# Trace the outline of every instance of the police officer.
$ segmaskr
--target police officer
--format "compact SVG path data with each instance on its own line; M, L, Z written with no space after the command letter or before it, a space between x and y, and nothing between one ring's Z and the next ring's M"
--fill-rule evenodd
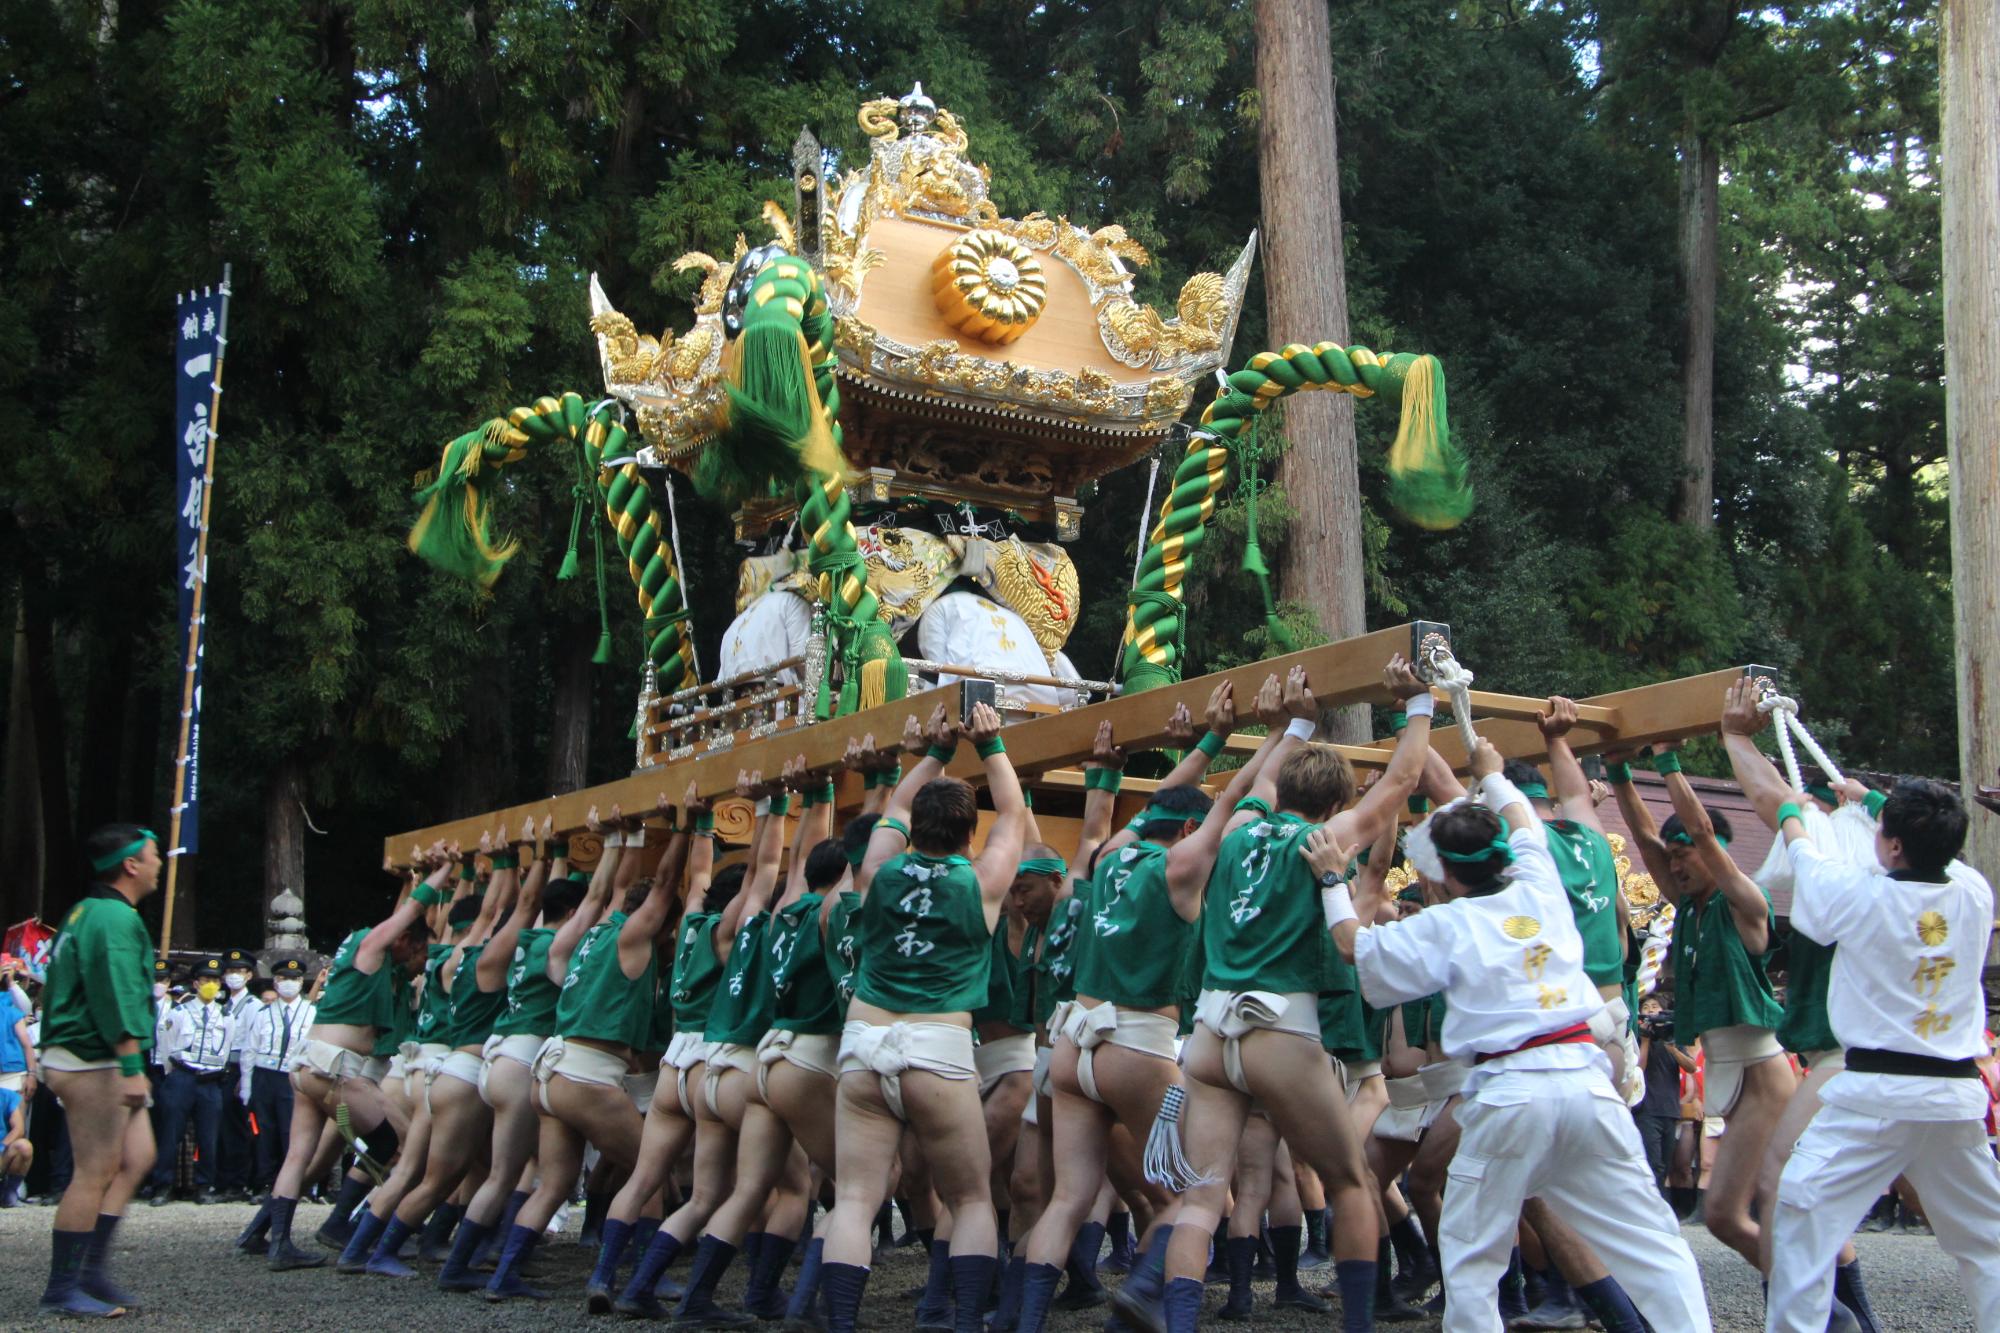
M250 1005L243 1026L247 1038L236 1092L256 1121L254 1179L257 1191L269 1191L289 1143L293 1100L287 1070L289 1058L313 1023L316 1006L312 997L305 993L305 969L295 957L273 966L275 996L270 1002Z
M232 1195L247 1199L253 1197L249 1188L252 1168L253 1148L248 1095L239 1095L239 1087L248 1087L250 1064L247 1052L252 1014L263 1007L253 987L258 965L255 957L240 949L230 949L222 955L222 978L224 989L219 1001L230 1024L221 1123L215 1173L217 1190L226 1197Z
M195 970L195 995L181 999L169 1016L167 1071L161 1087L160 1149L152 1177L154 1207L171 1201L181 1137L192 1120L197 1152L195 1171L197 1204L222 1201L216 1186L215 1167L224 1097L230 1025L218 998L221 991L221 957L209 955Z

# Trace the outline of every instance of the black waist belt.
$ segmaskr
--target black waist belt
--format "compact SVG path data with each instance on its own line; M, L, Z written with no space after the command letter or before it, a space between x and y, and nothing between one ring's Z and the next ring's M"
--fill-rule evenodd
M1932 1077L1976 1079L1980 1077L1976 1062L1971 1058L1952 1060L1898 1051L1863 1048L1853 1048L1846 1052L1845 1068L1853 1072Z

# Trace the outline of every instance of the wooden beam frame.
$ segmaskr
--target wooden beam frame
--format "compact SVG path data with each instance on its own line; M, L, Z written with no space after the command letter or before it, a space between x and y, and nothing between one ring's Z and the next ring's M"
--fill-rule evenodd
M1211 691L1225 679L1234 683L1239 709L1246 709L1265 678L1302 665L1322 706L1391 703L1380 674L1393 653L1411 656L1425 635L1450 633L1442 624L1415 622L1007 726L1004 735L1013 764L1027 779L1049 774L1050 786L1065 787L1080 781L1070 770L1089 757L1100 722L1111 721L1116 741L1131 753L1166 743L1165 721L1177 703L1199 716ZM924 719L940 704L954 717L962 708L962 686L954 681L932 691L841 718L805 726L647 769L611 783L392 835L384 841L385 854L393 864L408 864L412 849L440 840L475 847L482 831L550 818L559 833L581 829L592 805L606 818L614 804L628 813L651 812L661 794L678 803L692 780L701 796L712 799L731 795L742 769L776 775L785 762L801 754L814 769L839 766L849 739L871 735L881 747L897 742L909 717ZM1579 755L1699 734L1718 726L1724 692L1741 675L1778 676L1772 668L1752 664L1579 700L1581 727L1572 742ZM1547 754L1534 718L1546 704L1540 699L1479 691L1472 693L1474 712L1490 712L1474 725L1508 757L1540 762ZM1339 747L1357 767L1384 767L1396 740L1387 737L1369 745ZM1455 726L1435 727L1432 745L1458 769L1467 759ZM948 772L975 781L981 764L969 746L961 748ZM1232 753L1250 753L1263 738L1237 734L1225 743Z
M1615 748L1629 748L1711 732L1719 726L1724 696L1730 685L1743 676L1763 676L1777 683L1780 674L1773 668L1752 664L1661 682L1578 701L1580 717L1587 706L1596 715L1607 714L1616 719L1615 726L1604 730L1595 726L1572 732L1571 747L1579 756ZM1503 756L1538 764L1547 758L1547 749L1534 718L1546 705L1545 700L1522 700L1534 706L1524 720L1504 712L1475 720L1474 731L1494 744ZM1465 769L1468 757L1457 727L1447 724L1434 725L1431 745L1458 770ZM1394 736L1372 741L1370 748L1383 755L1395 748ZM1472 693L1475 714L1483 711L1479 702L1483 692ZM1507 700L1513 696L1486 696Z
M1131 751L1157 747L1168 739L1163 725L1177 702L1199 717L1212 690L1225 679L1233 682L1239 709L1246 709L1266 677L1303 665L1318 702L1329 706L1357 703L1388 704L1391 699L1381 680L1383 666L1398 652L1409 658L1426 634L1450 635L1448 627L1430 622L1414 622L1068 711L1010 724L1004 734L1011 759L1026 777L1071 766L1089 758L1099 723L1111 720L1117 741ZM961 709L961 685L954 681L926 693L872 709L653 767L607 784L391 835L384 842L385 855L394 865L408 864L413 847L425 847L438 840L475 847L482 831L550 817L559 833L581 828L592 805L606 818L614 803L628 813L653 810L661 792L678 803L691 780L705 798L732 794L740 769L775 775L786 761L802 753L815 769L838 766L850 738L872 734L880 746L897 742L908 717L927 718L940 703L954 717ZM978 757L966 745L947 771L972 780L981 772Z

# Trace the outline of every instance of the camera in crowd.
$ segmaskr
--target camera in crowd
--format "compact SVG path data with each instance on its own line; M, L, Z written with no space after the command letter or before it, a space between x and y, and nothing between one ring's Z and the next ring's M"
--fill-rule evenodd
M1649 1038L1658 1038L1671 1039L1674 1028L1674 1015L1672 1011L1661 1011L1652 1013L1642 1013L1637 1019L1637 1030L1639 1035Z

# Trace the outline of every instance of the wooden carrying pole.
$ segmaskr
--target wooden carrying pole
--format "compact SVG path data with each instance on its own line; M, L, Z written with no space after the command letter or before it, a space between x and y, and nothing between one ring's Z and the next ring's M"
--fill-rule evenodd
M1071 710L1009 725L1003 733L1016 769L1030 775L1087 760L1100 722L1111 721L1118 743L1133 751L1166 742L1165 722L1178 702L1199 718L1214 687L1226 679L1233 683L1238 715L1247 718L1252 700L1266 676L1303 666L1318 701L1329 706L1390 701L1381 681L1383 667L1395 652L1410 656L1426 634L1450 632L1444 626L1420 621ZM529 819L553 818L557 832L581 828L592 805L606 818L614 802L627 814L653 810L660 795L678 804L692 780L704 798L732 794L739 770L778 774L784 762L802 753L813 768L839 765L849 738L872 734L879 747L896 744L909 716L925 719L940 702L951 716L959 715L962 685L955 681L921 695L646 770L609 784L389 836L383 850L393 864L408 865L413 850L439 840L475 847L482 832L507 824L511 833ZM948 773L976 779L980 764L969 745L962 746Z
M159 956L166 957L171 944L181 855L179 849L190 762L189 750L197 673L204 620L210 505L219 432L219 418L227 340L227 323L232 267L225 263L216 335L216 352L208 420L196 555L196 575L192 592L189 629L186 652L167 851L166 881L161 930L158 943Z
M1062 769L1089 759L1099 724L1109 720L1117 743L1133 752L1168 742L1165 725L1176 704L1184 704L1199 720L1211 691L1225 679L1233 683L1239 719L1247 722L1254 694L1267 676L1303 666L1318 703L1330 707L1391 702L1380 675L1394 652L1409 656L1428 634L1450 634L1445 626L1420 621L1008 726L1003 733L1011 760L1024 777ZM961 684L954 681L925 694L636 773L613 783L389 836L384 853L395 865L408 865L414 851L439 839L474 848L482 832L550 817L557 833L581 828L592 805L607 819L614 803L628 815L652 811L661 795L678 804L692 780L702 797L731 795L739 770L760 771L769 777L797 754L817 769L839 765L849 738L872 735L878 747L896 744L907 718L926 719L939 703L954 717L961 708ZM1585 700L1588 723L1572 735L1579 752L1660 740L1711 730L1718 724L1727 683L1746 672L1774 676L1767 668L1738 667ZM1541 736L1532 722L1516 721L1536 700L1489 694L1503 717L1478 724L1509 757L1541 758ZM947 772L976 781L981 764L969 746L962 746ZM1379 766L1387 761L1386 748L1341 747L1353 762ZM1462 765L1462 748L1453 729L1438 729L1433 744ZM1232 736L1229 749L1240 750L1253 738ZM1052 785L1074 785L1067 774Z

